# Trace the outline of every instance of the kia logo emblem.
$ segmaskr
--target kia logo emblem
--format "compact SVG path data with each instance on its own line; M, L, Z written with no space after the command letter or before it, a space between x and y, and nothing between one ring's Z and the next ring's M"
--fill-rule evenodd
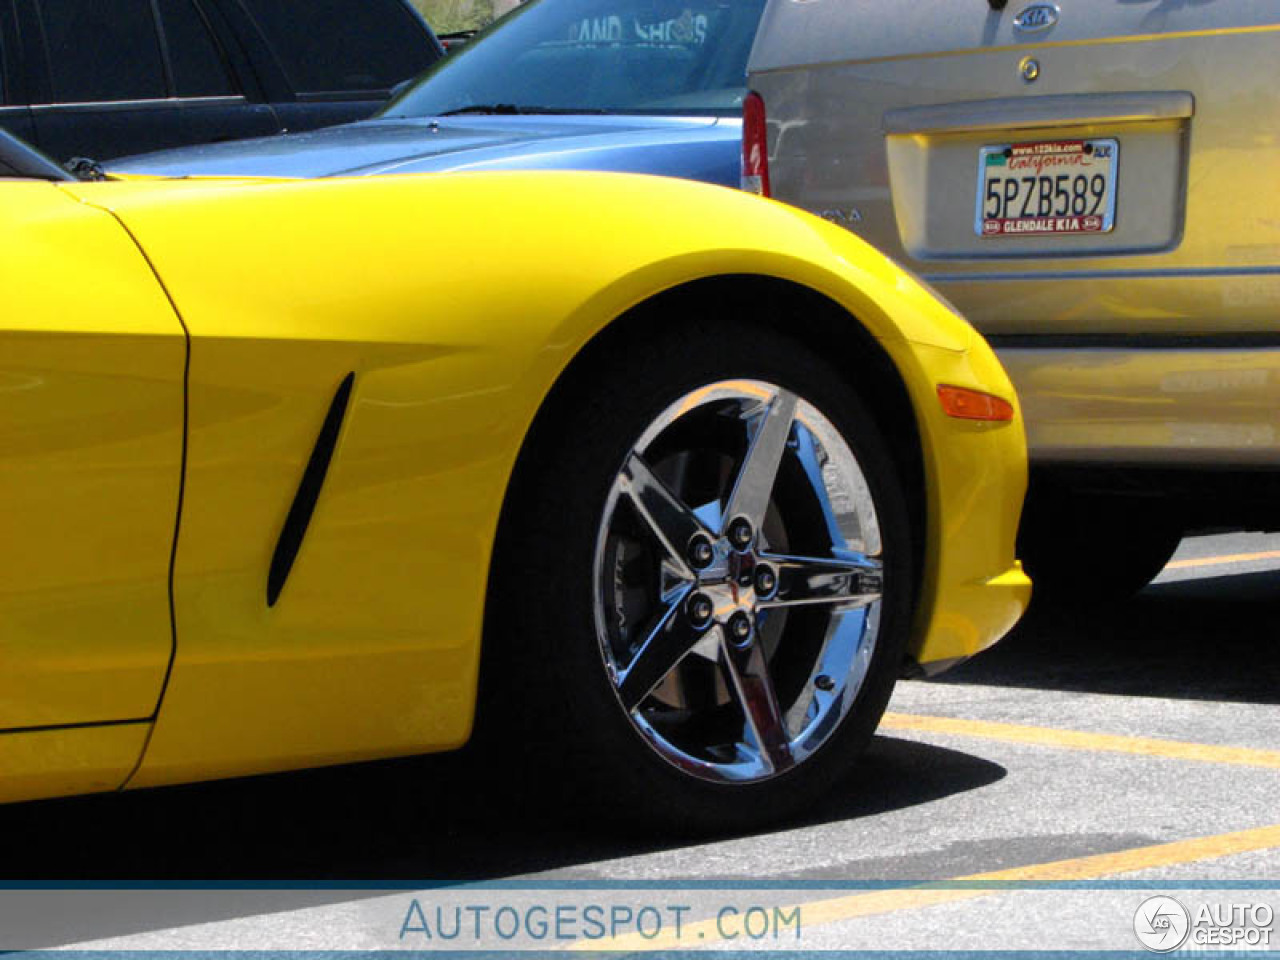
M1015 29L1026 32L1034 32L1049 29L1058 23L1060 11L1056 5L1051 3L1036 3L1025 8L1015 17L1013 24Z

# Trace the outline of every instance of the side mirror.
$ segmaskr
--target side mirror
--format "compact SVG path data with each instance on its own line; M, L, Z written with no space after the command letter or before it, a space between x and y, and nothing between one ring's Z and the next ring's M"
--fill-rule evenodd
M47 156L6 131L0 129L0 176L58 181L72 181L77 179Z

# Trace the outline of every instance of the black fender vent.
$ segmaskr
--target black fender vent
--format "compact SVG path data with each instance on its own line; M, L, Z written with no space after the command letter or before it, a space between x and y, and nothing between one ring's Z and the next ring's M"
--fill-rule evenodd
M297 556L320 495L337 442L353 388L354 376L353 371L343 379L336 392L322 426L282 529L271 561L267 584L267 605L272 608L277 602Z

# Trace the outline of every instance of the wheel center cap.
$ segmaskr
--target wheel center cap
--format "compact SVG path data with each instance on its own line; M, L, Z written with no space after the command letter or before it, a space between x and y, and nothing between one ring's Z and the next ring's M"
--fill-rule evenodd
M720 554L722 561L698 574L697 583L699 588L711 594L719 594L723 602L728 601L732 607L754 610L756 603L755 577L759 561L753 550L743 553L727 550Z

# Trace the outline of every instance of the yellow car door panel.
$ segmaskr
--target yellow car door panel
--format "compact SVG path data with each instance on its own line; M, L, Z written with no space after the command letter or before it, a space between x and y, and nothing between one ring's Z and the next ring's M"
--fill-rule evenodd
M149 719L156 711L172 649L168 580L181 485L185 336L179 320L137 245L111 216L78 202L50 183L8 183L0 220L5 252L0 271L6 306L0 337L0 497L6 565L0 592L0 731Z

